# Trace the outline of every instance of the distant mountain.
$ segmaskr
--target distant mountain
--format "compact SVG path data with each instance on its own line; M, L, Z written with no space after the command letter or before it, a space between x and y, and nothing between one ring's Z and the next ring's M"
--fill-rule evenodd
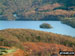
M0 17L0 20L59 20L60 17L74 17L75 15L74 16L75 12L75 2L74 4L75 0L60 0L62 1L58 0L0 0L0 15L3 17Z

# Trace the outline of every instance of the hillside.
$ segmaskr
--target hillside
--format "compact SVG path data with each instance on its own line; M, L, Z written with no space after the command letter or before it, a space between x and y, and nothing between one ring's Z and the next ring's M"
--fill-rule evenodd
M19 43L21 41L21 42L45 42L45 43L56 43L56 44L63 44L63 45L71 46L72 47L73 45L75 45L75 38L70 36L65 36L66 35L54 34L54 33L50 33L50 32L43 32L43 31L30 30L30 29L6 29L6 30L0 30L0 35L2 39L1 41L5 40L9 42L11 42L12 45L12 42L16 43L15 42L18 42ZM63 41L62 39L64 39ZM9 39L11 39L9 40ZM11 42L11 41L13 41Z
M11 47L15 47L20 49L24 51L25 53L25 55L32 56L30 55L35 56L43 56L41 55L45 56L46 54L46 56L51 55L54 53L59 55L59 52L60 50L65 51L73 51L73 49L75 46L75 38L74 38L70 36L66 36L58 34L51 33L47 32L39 31L27 29L6 29L4 30L0 30L0 46ZM16 54L19 55L21 54Z
M64 45L53 44L49 43L43 43L41 42L37 43L31 42L27 42L23 44L25 45L24 46L26 50L31 50L31 52L30 56L32 55L37 56L47 56L56 55L60 56L59 51L73 51L73 48L64 46ZM67 55L70 56L74 56L72 55ZM66 56L66 55L65 54L65 56Z
M62 21L61 22L70 26L74 28L75 28L75 18L65 18L60 20Z
M1 48L5 48L5 49L10 48L11 48L2 52L2 55L0 54L1 56L11 56L12 55L12 56L42 56L43 55L43 56L57 55L60 56L59 51L73 51L74 49L70 47L67 47L63 45L58 45L58 44L51 44L51 43L42 43L42 42L34 43L34 42L25 42L25 43L23 43L25 49L24 50L18 49L17 47L16 49L14 48L15 46L14 47L5 47L5 46L0 46L0 50ZM73 55L68 55L68 56L73 56ZM6 51L6 53L5 52ZM1 52L0 52L1 53ZM3 53L4 52L4 53Z
M75 0L60 0L62 1L58 0L35 0L37 1L33 0L0 0L0 20L59 20L60 17L75 17L74 13L75 15L75 2L74 4Z

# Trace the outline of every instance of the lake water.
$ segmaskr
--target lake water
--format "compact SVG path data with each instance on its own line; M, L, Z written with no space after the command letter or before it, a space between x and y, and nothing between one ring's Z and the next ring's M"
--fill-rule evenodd
M72 36L75 37L75 28L73 28L65 24L63 24L59 21L0 21L0 30L11 28L17 28L30 29L38 30L47 32L51 32L59 34ZM46 23L51 24L51 26L54 28L50 29L43 29L39 27L42 23Z

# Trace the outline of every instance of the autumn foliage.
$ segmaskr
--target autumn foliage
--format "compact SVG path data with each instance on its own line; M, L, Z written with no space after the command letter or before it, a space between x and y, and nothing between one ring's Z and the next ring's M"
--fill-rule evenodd
M70 51L68 50L73 51L74 50L75 44L75 38L74 38L70 36L68 36L57 34L46 32L33 30L27 29L7 29L3 30L0 30L0 46L13 47L13 46L20 49L24 51L24 53L25 56L29 55L27 56L48 56L54 54L60 55L58 54L60 50L65 51ZM22 52L22 54L18 54L20 53L20 51L16 51L14 54L14 55L19 56L24 54ZM13 53L11 54L13 55Z

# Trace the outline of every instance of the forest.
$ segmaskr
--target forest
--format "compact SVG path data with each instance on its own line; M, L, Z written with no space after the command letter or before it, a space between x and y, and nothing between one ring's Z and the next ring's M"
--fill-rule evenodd
M0 0L0 20L54 20L52 19L56 20L61 17L74 17L75 15L75 2L74 4L75 0L60 0L62 1L58 0L35 0L37 1L33 0ZM46 19L47 18L49 19Z

